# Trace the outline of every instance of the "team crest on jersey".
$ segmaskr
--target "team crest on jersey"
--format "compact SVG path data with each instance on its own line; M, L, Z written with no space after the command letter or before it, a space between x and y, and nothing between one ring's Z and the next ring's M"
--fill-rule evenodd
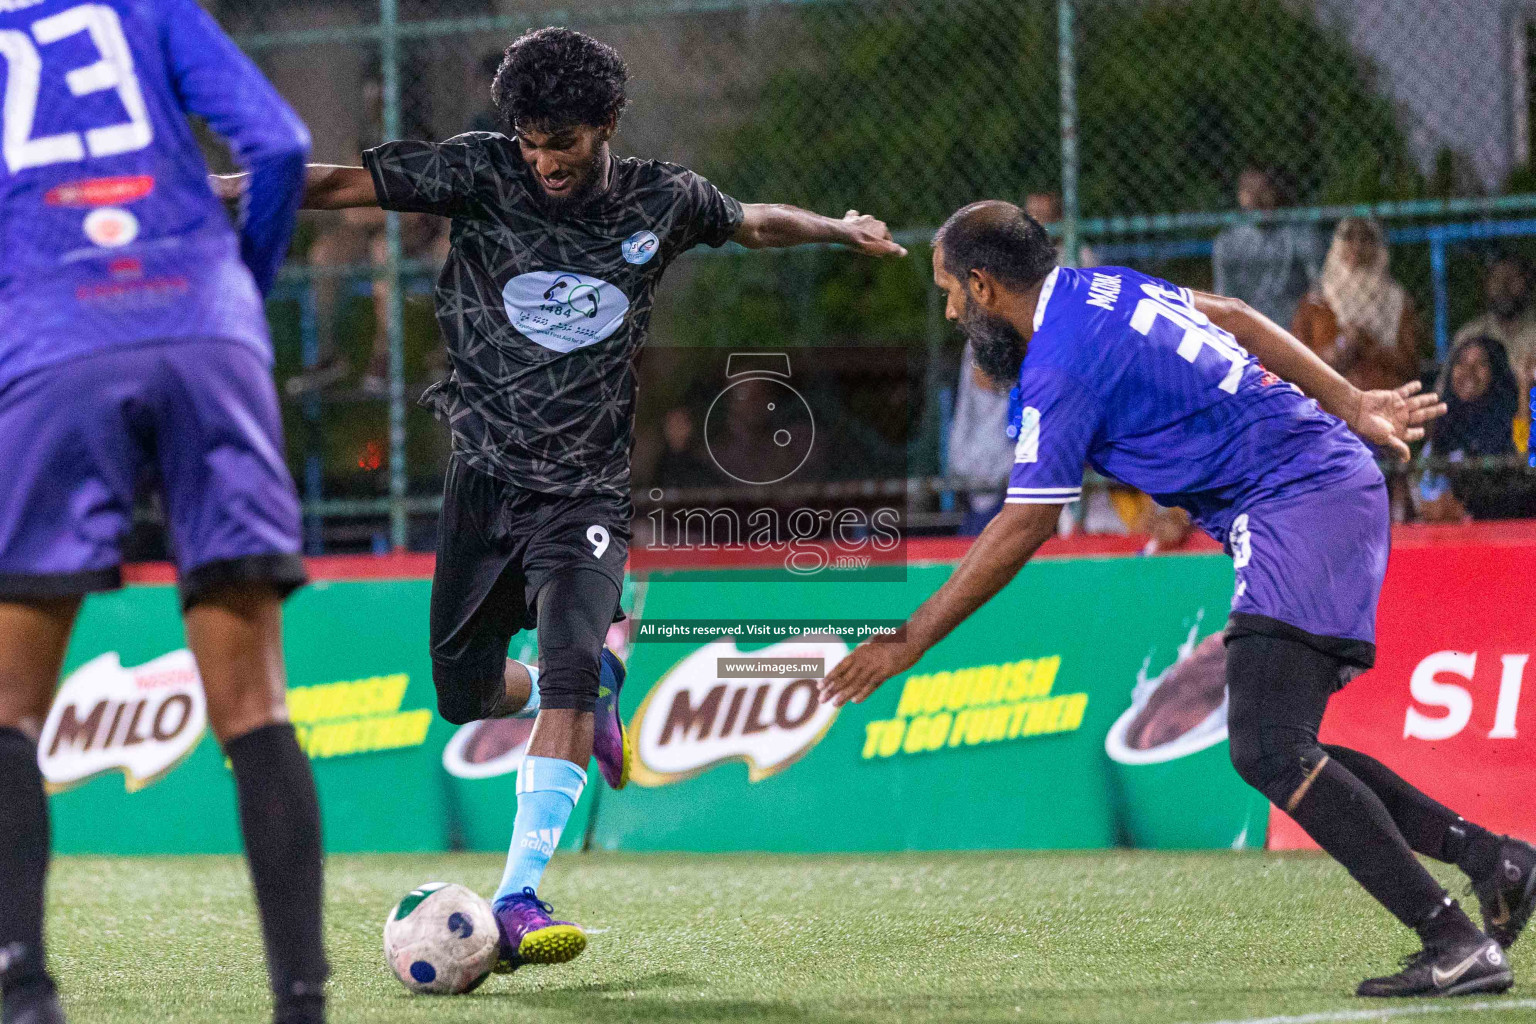
M503 288L505 310L513 326L526 337L542 347L564 353L600 342L615 333L623 323L630 304L624 292L607 281L572 271L539 271L513 277Z
M1034 407L1026 407L1022 410L1021 421L1015 451L1015 463L1035 463L1038 459L1038 454L1041 416L1039 410Z
M88 239L97 246L103 248L118 248L132 243L139 235L140 225L136 216L128 210L116 207L99 207L84 217L83 230Z
M659 240L656 234L648 230L641 230L632 235L621 244L621 250L623 257L628 263L636 265L644 264L652 259L659 249Z

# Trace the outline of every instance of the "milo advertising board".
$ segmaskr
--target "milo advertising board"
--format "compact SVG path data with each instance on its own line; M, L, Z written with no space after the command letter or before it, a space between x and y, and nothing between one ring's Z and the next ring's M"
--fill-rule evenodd
M562 839L563 848L793 852L921 849L1258 846L1264 839L1267 809L1227 765L1219 649L1211 638L1224 624L1233 576L1225 557L1194 555L1159 559L1097 558L1039 561L913 668L860 705L839 709L818 703L816 680L846 655L853 637L813 630L773 641L711 634L684 642L640 641L628 650L629 675L622 706L637 751L631 786L607 793L595 772ZM284 607L289 704L299 740L315 767L329 851L503 850L515 808L515 783L532 723L510 719L456 728L436 716L427 635L428 579L317 581ZM63 853L228 853L240 849L231 775L208 727L200 680L183 637L174 587L138 586L87 600L40 744L40 763L52 795L56 846ZM655 574L623 598L642 623L706 619L751 623L768 612L831 622L900 620L949 576L949 563L912 566L904 582L743 580L733 572ZM536 661L536 635L515 637L511 656ZM628 631L620 624L608 641L622 652Z
M326 848L332 852L441 850L453 847L504 849L515 807L515 760L486 758L466 780L444 772L444 754L456 730L437 716L426 637L428 580L316 581L285 605L285 646L290 712L300 743L311 759L321 798ZM87 600L71 645L62 684L40 741L39 761L51 793L56 849L66 853L228 853L240 850L232 777L208 728L201 685L180 624L177 592L170 586L136 586ZM574 817L565 845L580 845L590 798Z
M231 775L207 725L201 685L181 627L176 590L167 586L137 586L87 600L71 644L63 681L40 741L40 763L51 792L56 847L62 852L167 853L235 852L240 846ZM322 802L327 847L333 851L442 849L448 839L438 755L451 729L435 717L429 662L421 639L428 589L423 581L319 582L297 594L284 609L290 709L300 743L312 759Z
M606 798L592 828L596 845L607 849L821 851L984 848L1080 848L1130 844L1161 847L1242 847L1263 845L1268 805L1239 781L1226 759L1224 690L1209 658L1229 607L1233 575L1227 558L1206 555L1157 559L1113 558L1037 562L904 676L890 682L863 704L837 709L816 703L814 674L740 678L721 659L804 659L828 671L849 649L844 638L812 635L771 644L724 636L688 643L641 641L633 647L623 708L636 743L635 786ZM654 574L644 590L642 621L760 619L766 609L787 610L802 619L901 619L948 577L951 565L910 568L905 582L734 582L728 574Z

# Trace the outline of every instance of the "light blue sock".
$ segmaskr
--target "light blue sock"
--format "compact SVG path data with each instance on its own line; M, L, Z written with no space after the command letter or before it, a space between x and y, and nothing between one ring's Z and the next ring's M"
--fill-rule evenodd
M540 673L537 667L527 663L520 662L529 674L531 681L530 694L527 704L521 709L510 717L516 719L532 719L537 717L541 704L538 682Z
M585 784L587 776L583 769L563 759L525 756L519 770L517 782L518 806L506 868L493 901L528 888L537 890L538 885Z

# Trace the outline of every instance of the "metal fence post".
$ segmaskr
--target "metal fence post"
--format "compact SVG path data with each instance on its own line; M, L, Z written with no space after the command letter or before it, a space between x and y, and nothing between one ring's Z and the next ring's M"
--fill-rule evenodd
M1061 155L1062 159L1062 264L1074 268L1079 262L1079 233L1080 215L1078 189L1079 171L1077 91L1075 49L1075 0L1058 0L1058 58L1060 82Z
M387 260L384 271L390 284L388 299L389 386L388 391L390 524L391 546L396 550L406 548L408 523L405 502L407 486L404 365L403 282L401 272L403 257L399 214L391 212L386 215ZM398 140L401 130L401 102L398 18L398 0L380 0L381 66L383 93L383 136L386 141Z

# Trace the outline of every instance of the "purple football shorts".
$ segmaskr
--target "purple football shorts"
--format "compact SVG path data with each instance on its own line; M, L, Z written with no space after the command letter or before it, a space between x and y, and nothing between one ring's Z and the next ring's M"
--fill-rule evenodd
M0 588L0 600L30 600L77 595L121 586L121 541L132 524L134 496L145 481L153 482L164 496L170 544L186 607L219 587L235 584L266 584L285 596L306 581L300 551L300 509L292 480L284 462L280 414L269 370L260 356L245 344L215 340L168 342L99 352L27 373L0 390Z
M1364 668L1374 663L1376 611L1390 551L1390 512L1386 485L1379 471L1372 467L1342 482L1296 498L1278 498L1241 509L1228 531L1227 547L1234 560L1236 584L1232 608L1234 629L1291 637Z

